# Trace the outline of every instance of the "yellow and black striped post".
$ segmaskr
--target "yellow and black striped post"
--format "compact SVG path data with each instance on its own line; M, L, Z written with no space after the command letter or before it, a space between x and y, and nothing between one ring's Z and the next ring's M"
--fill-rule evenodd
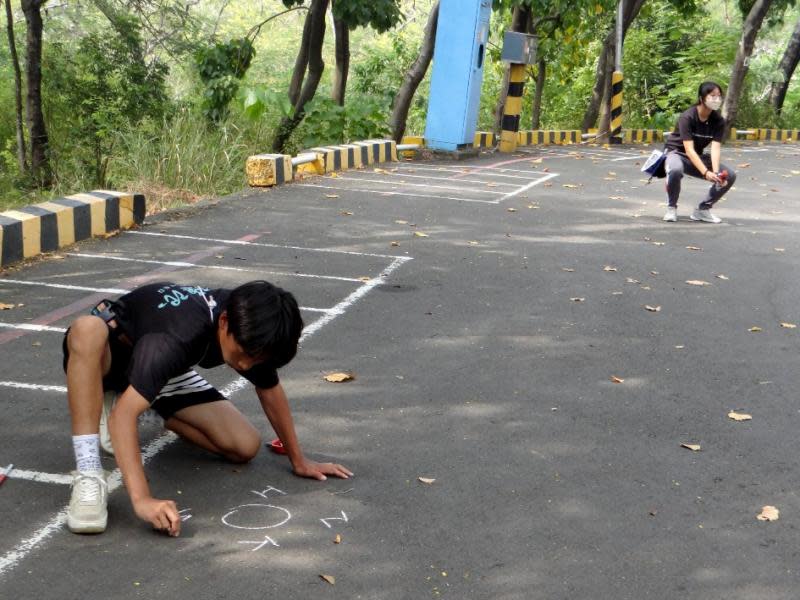
M508 90L502 122L502 129L499 148L501 152L512 152L516 150L518 141L518 135L526 70L524 64L510 64L510 73Z
M609 141L612 144L622 144L623 140L622 127L623 80L623 73L620 71L614 71L612 75L611 106L610 134Z

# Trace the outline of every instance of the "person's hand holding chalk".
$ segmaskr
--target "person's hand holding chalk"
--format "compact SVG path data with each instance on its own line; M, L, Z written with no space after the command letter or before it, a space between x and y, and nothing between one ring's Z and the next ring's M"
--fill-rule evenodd
M151 497L141 499L134 503L134 511L140 518L150 523L154 529L167 533L171 536L176 537L180 534L181 521L175 501L169 500L160 500Z

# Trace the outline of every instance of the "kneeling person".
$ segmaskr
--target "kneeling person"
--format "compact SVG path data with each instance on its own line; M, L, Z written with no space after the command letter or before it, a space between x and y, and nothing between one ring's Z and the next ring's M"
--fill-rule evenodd
M66 332L63 348L76 465L67 526L76 533L104 532L107 522L107 475L101 466L99 450L105 391L120 394L106 422L114 452L136 515L156 528L177 537L181 521L174 501L152 498L143 468L138 439L138 416L151 407L165 420L165 427L198 446L234 462L247 462L255 456L262 444L257 430L232 404L192 369L197 365L206 369L226 363L253 384L265 415L283 443L296 475L324 480L329 475L347 478L353 473L336 463L317 463L306 459L299 446L286 396L276 371L294 358L303 326L295 296L265 281L254 281L231 290L158 283L143 286L114 301L103 301L88 315L79 317ZM108 440L103 447L112 450Z

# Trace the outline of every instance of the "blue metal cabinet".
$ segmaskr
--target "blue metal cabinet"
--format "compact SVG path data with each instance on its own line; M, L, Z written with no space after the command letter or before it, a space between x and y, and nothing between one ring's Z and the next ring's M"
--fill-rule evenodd
M437 150L454 151L473 144L479 108L484 62L489 31L492 4L491 0L441 0L440 4L425 136L425 146Z

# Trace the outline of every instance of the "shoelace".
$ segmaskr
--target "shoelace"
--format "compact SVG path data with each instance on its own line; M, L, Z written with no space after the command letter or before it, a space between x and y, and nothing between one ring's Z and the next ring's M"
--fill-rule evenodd
M79 502L82 504L94 504L98 502L99 498L102 494L102 489L103 485L98 476L85 474L78 474L76 485L78 487L79 497Z

